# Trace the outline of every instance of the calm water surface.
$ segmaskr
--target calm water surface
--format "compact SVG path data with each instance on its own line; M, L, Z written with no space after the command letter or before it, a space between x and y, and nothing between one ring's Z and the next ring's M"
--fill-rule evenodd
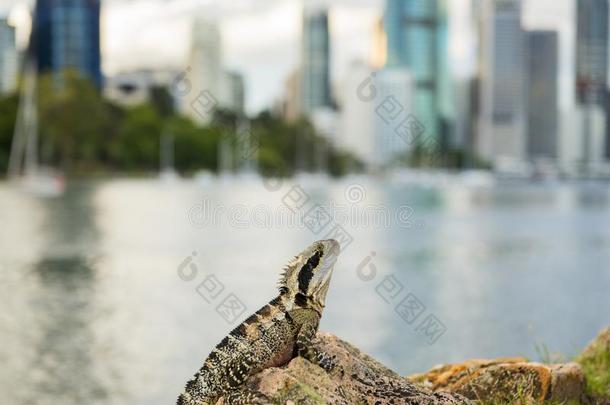
M0 391L6 404L170 404L215 344L233 328L216 308L233 293L247 308L240 321L273 297L280 269L289 258L311 242L326 235L327 229L316 234L286 214L282 199L295 183L266 185L257 181L164 184L153 179L72 183L63 198L39 201L0 183ZM402 374L421 371L439 363L469 358L521 355L537 358L537 346L571 357L604 326L610 324L610 189L609 185L507 186L482 189L467 188L451 181L439 188L387 185L364 178L352 178L325 184L302 184L309 198L301 208L291 205L301 215L320 202L353 238L337 264L321 328L348 340ZM418 300L420 317L403 320L394 308L407 295ZM218 297L207 302L196 290L208 276L217 287ZM444 331L433 344L421 324L425 319L433 319ZM183 281L178 274L179 266L183 275L193 275L193 281Z

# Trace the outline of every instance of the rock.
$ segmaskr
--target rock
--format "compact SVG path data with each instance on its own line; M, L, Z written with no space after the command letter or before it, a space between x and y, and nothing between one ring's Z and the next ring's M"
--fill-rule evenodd
M469 399L504 403L514 401L521 401L529 403L543 403L547 401L565 402L570 401L582 401L584 393L584 376L580 365L573 363L548 365L537 363L528 362L523 358L502 358L494 360L470 360L463 363L438 366L423 374L413 375L408 378L437 392L449 392L462 394Z
M408 404L416 405L466 404L471 402L457 394L441 392L435 393L397 374L351 345L332 335L319 333L320 348L330 355L335 357L339 366L329 374L319 367L300 357L295 358L284 367L267 369L249 379L246 384L247 389L264 394L275 403L284 404L315 405L322 404ZM224 403L221 398L219 404Z
M252 377L246 383L243 389L263 394L270 399L270 403L292 405L343 404L439 404L471 404L479 401L484 404L579 403L590 405L610 405L610 400L606 392L610 392L610 380L608 363L610 359L610 328L606 328L583 352L576 361L580 363L548 364L529 362L523 357L502 358L491 360L469 360L462 363L437 366L425 373L404 377L398 375L348 343L330 334L318 334L321 350L336 358L338 367L330 373L298 356L283 367L267 369ZM594 377L599 390L592 393L585 392L586 380L589 384ZM220 399L216 405L224 405L224 400Z

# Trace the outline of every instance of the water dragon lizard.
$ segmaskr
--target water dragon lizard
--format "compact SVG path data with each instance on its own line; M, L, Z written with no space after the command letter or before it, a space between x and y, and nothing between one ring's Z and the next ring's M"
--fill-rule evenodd
M340 252L339 242L331 239L315 242L288 262L279 283L279 295L239 325L224 338L209 355L201 368L187 384L184 391L177 400L177 405L214 405L220 397L224 397L224 403L234 405L270 402L259 394L245 390L243 384L251 376L267 368L284 365L296 356L300 356L318 365L330 373L336 366L335 359L322 352L316 344L316 335L324 306L334 265Z

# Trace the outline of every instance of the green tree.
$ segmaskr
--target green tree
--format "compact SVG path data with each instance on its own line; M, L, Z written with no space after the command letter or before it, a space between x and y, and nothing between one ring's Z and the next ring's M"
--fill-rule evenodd
M244 136L248 136L239 125L245 117L230 110L220 109L215 112L213 123L205 127L198 127L190 119L174 114L169 93L161 88L154 89L150 103L127 109L105 101L99 91L87 80L73 71L67 70L59 75L50 73L39 78L38 101L41 163L62 167L66 173L89 172L96 170L145 171L158 170L160 163L160 143L162 134L170 135L174 140L175 165L177 170L189 172L201 169L217 171L220 144L231 146L238 167L242 164L239 153L244 147ZM263 174L289 176L298 171L313 171L327 168L332 175L340 175L348 171L357 170L362 165L352 156L337 150L323 137L319 136L307 120L288 123L266 110L252 120L250 125L251 145L258 145L258 166ZM18 103L17 95L0 101L0 168L6 169Z
M253 120L252 125L255 134L260 141L259 160L260 171L265 175L272 175L289 176L298 171L313 171L327 169L331 175L339 176L350 171L357 171L362 169L362 163L356 158L350 154L338 151L326 138L316 133L314 128L308 120L302 119L295 122L288 123L266 111L261 113ZM320 156L323 152L324 156ZM322 162L326 161L326 165Z
M218 147L220 139L223 134L221 129L214 127L199 128L191 121L185 117L175 116L169 121L168 128L169 133L174 136L175 154L176 168L181 171L192 171L200 169L206 169L212 171L216 171L218 166Z
M159 166L159 147L160 137L163 127L162 119L151 105L143 105L132 108L126 111L117 133L110 141L108 149L109 162L116 168L123 170L156 170Z
M60 75L47 74L40 77L39 84L38 100L39 112L39 128L43 163L56 163L66 171L94 166L103 154L104 145L113 128L109 106L102 99L101 95L91 82L69 69Z

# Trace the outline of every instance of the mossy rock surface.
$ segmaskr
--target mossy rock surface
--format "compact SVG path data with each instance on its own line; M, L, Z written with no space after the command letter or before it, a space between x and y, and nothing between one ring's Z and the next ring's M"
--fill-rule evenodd
M403 404L407 405L480 404L559 404L610 405L610 328L606 328L587 347L575 362L559 364L546 364L531 362L522 357L504 358L489 360L469 360L462 363L437 366L425 373L402 377L348 343L330 334L318 333L320 349L337 359L338 368L329 373L299 356L282 367L267 369L250 378L243 389L264 394L272 404L301 405L342 404ZM225 402L220 398L219 405Z
M584 377L581 367L575 363L545 365L538 363L528 362L522 357L490 360L471 360L458 364L452 364L435 367L426 373L409 377L414 381L425 385L436 391L442 391L458 393L470 399L484 402L501 404L522 402L529 403L545 403L549 402L567 403L571 401L581 402L583 398L584 386Z
M298 357L282 367L267 369L247 380L246 389L263 394L274 404L305 405L338 404L344 405L365 404L378 405L387 404L435 405L464 404L471 403L459 394L436 393L399 375L348 343L330 334L319 333L318 337L320 341L320 348L329 355L335 356L338 366L330 373L302 358Z

